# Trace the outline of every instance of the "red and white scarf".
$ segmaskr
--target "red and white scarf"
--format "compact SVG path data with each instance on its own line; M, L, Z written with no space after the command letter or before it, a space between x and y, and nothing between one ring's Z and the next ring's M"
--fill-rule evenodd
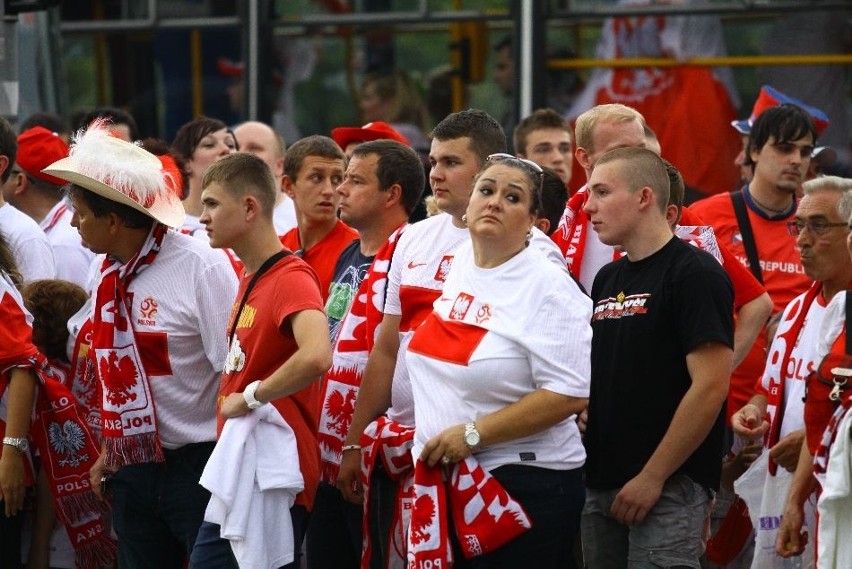
M813 467L815 476L819 481L821 486L824 484L827 471L831 448L836 439L838 432L838 428L844 417L852 408L852 394L844 394L841 398L840 403L834 411L822 436L822 439L813 458L814 465Z
M414 500L408 538L408 558L410 567L451 567L453 563L447 519L447 507L452 517L454 529L463 554L466 559L490 553L506 544L532 527L532 523L522 506L510 496L494 477L480 466L473 455L450 467L449 483L445 479L445 468L430 467L420 460L416 462L414 470Z
M583 210L588 194L587 186L583 186L579 191L569 198L562 216L558 225L557 231L552 233L551 238L557 245L564 255L567 267L576 280L581 281L581 272L588 234L588 214ZM621 253L613 249L612 261L621 258Z
M813 303L822 290L822 284L816 281L805 294L801 307L792 325L785 331L777 336L784 341L785 351L782 358L777 358L770 352L767 364L767 371L770 375L771 383L767 397L768 408L772 416L772 422L765 443L766 448L771 448L779 441L784 412L784 400L785 386L788 374L788 362L794 348L797 344L807 316ZM774 476L777 470L777 464L770 456L768 467L770 474Z
M408 225L406 224L394 231L377 253L358 289L351 306L340 325L340 330L334 346L332 366L323 379L323 394L318 435L321 457L320 480L331 485L335 485L342 456L343 443L348 434L354 411L355 402L369 354L374 344L377 328L382 319L390 264L399 238Z
M106 258L101 269L102 277L95 295L93 321L92 345L93 359L102 390L103 437L105 448L105 465L109 468L116 468L124 465L165 461L158 437L155 406L147 375L141 360L131 316L127 288L134 278L155 260L167 231L166 225L155 223L140 251L125 264L113 257Z
M116 556L116 545L106 527L102 506L92 491L89 478L89 471L98 458L99 450L76 401L70 390L60 382L58 377L51 377L44 362L39 362L34 369L41 382L36 406L37 414L32 430L32 438L42 457L42 466L48 477L58 519L65 528L75 551L76 566L85 569L96 569L113 564Z
M362 569L369 569L372 552L370 517L370 484L376 464L380 461L385 471L391 479L397 483L397 491L390 533L387 540L388 548L385 568L406 567L406 535L409 524L413 501L413 464L411 450L413 443L414 429L392 421L383 416L369 424L361 438L361 480L364 490L363 539L361 565Z
M80 413L80 409L70 391L61 382L61 377L53 375L46 359L31 344L28 353L14 355L0 347L0 398L7 387L6 381L12 368L30 369L37 376L38 386L34 417L30 429L33 444L41 457L41 465L47 475L57 517L66 529L75 552L77 566L83 569L94 569L110 565L116 558L116 545L106 530L101 504L92 491L89 479L89 471L99 456L98 448ZM23 458L31 484L33 480L32 463L28 452ZM5 432L5 423L0 419L0 431ZM29 343L29 339L21 339L21 346Z

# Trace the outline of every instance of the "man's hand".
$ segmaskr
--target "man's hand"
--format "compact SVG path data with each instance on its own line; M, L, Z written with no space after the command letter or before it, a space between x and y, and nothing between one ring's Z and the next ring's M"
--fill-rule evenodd
M576 422L581 436L585 435L588 419L588 405L586 405L582 411L577 415Z
M780 440L769 450L769 455L775 463L784 468L790 472L795 472L805 435L804 430L798 430L790 433Z
M361 483L360 474L361 451L351 450L343 453L337 480L337 485L346 500L357 505L363 504L363 487Z
M227 396L222 402L220 409L221 414L225 419L244 415L249 412L248 406L241 392L239 393L233 393Z
M786 558L801 555L804 551L806 545L808 541L808 533L802 531L804 513L802 507L797 504L793 504L788 501L778 530L776 542L776 552L782 557Z
M762 438L769 428L769 423L766 419L765 414L760 408L752 403L749 403L744 406L732 416L731 420L733 432L747 439L757 439Z
M612 515L618 521L629 526L641 523L649 512L655 505L659 499L665 481L657 480L650 476L640 472L639 474L624 485L616 496L611 508Z
M2 452L0 456L0 496L3 500L5 509L5 516L10 517L18 513L23 507L25 494L24 479L24 465L22 455L15 449L7 445L3 445Z
M91 487L96 497L103 501L107 498L102 494L101 482L103 476L116 472L116 469L108 469L105 465L105 454L102 452L94 464L90 469L89 474Z

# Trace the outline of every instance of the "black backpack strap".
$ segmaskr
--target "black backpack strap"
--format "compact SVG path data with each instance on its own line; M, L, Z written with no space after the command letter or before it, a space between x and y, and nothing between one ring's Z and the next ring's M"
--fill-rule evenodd
M852 323L852 291L846 289L845 296L845 320L847 333L846 334L846 345L845 347L847 355L852 355L852 334L849 333L848 326L851 321Z
M744 196L742 190L730 194L739 227L750 269L753 274L758 281L763 284L762 272L760 266L755 240L748 214Z

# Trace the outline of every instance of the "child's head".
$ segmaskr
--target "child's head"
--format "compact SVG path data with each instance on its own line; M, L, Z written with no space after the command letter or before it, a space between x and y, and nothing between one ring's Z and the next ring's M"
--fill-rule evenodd
M88 298L88 294L82 287L67 281L56 279L47 279L28 282L21 291L26 309L33 315L33 344L49 359L68 362L67 345L69 334L67 327L68 319L80 310Z

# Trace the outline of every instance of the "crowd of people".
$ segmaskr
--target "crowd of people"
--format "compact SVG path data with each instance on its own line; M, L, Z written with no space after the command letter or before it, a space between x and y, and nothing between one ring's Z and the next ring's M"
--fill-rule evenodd
M639 111L621 104L596 105L571 124L554 109L538 109L507 132L488 112L472 109L450 113L425 136L425 114L398 113L393 125L379 119L286 143L269 125L254 121L232 126L203 116L184 124L173 141L139 139L132 117L113 108L93 111L69 139L43 116L13 127L0 118L0 434L0 566L11 568L439 568L777 567L793 556L805 567L852 568L852 547L842 537L852 510L849 488L852 352L845 330L852 271L852 179L823 175L812 164L829 117L766 86L750 118L732 125L744 140L739 160L743 186L685 205L685 182ZM368 80L364 108L375 107L385 90L405 90L399 76ZM576 193L567 188L578 175L586 181Z

